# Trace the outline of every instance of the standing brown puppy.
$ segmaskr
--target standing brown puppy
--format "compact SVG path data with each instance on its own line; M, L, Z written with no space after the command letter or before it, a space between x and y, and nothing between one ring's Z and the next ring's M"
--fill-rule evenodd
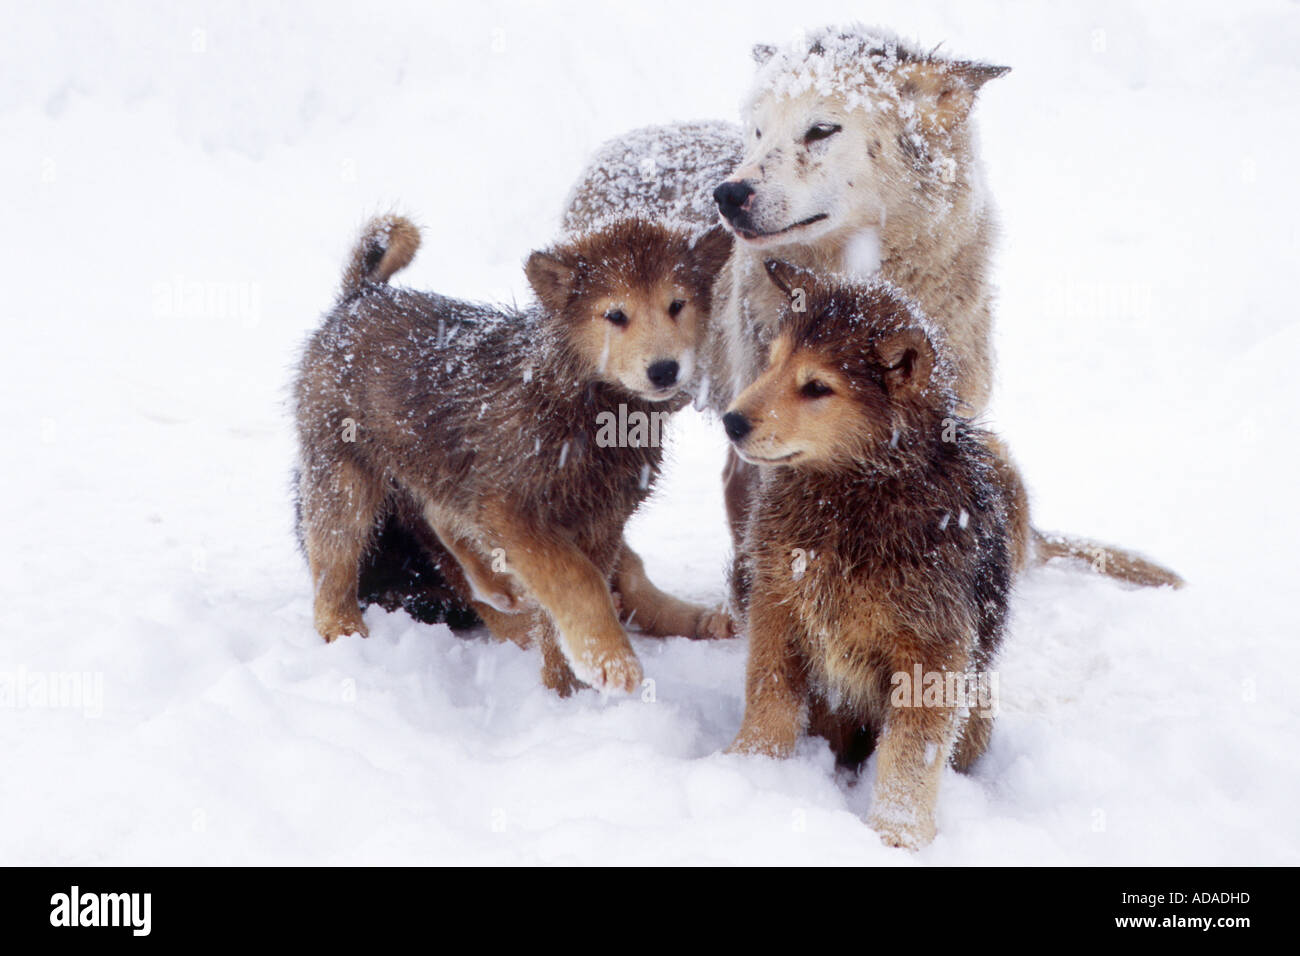
M386 216L367 227L345 273L340 300L307 345L296 387L303 537L315 589L315 625L326 641L366 631L357 599L358 570L378 527L391 514L418 525L456 559L452 585L498 636L542 646L546 684L566 694L578 680L602 690L631 691L641 681L641 668L616 616L609 589L612 581L643 630L653 634L725 634L725 619L662 593L645 579L639 558L620 544L624 524L652 488L662 460L660 430L669 412L684 406L708 320L710 284L730 251L730 239L721 228L699 237L640 220L623 220L529 259L526 272L541 304L523 311L506 311L386 285L388 278L410 261L418 244L417 230L405 219Z
M951 367L941 358L928 321L887 282L831 286L784 262L766 266L776 286L791 299L769 351L767 369L734 401L723 422L739 456L761 468L762 480L746 545L753 558L749 600L750 645L744 722L731 750L786 756L806 729L843 746L864 729L878 739L878 764L870 821L887 844L915 848L933 839L937 788L945 764L966 769L986 748L991 728L991 707L972 712L974 687L988 688L988 671L1001 638L1015 561L1027 534L1023 488L989 447L990 436L958 416Z

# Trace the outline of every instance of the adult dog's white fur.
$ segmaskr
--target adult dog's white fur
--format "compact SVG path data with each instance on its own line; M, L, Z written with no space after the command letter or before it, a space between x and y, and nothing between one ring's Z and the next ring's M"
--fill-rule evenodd
M943 327L957 370L959 395L972 415L986 408L992 384L991 310L988 265L995 229L976 154L971 113L980 86L1007 69L925 54L880 31L825 30L788 49L755 48L760 67L743 110L744 129L700 123L638 131L604 146L571 195L565 224L578 229L634 205L673 218L701 208L679 191L708 196L719 184L715 169L731 163L730 182L747 184L755 190L740 219L729 223L741 241L715 287L716 336L709 405L720 410L756 376L780 301L762 266L765 259L778 258L820 272L883 276L908 293ZM648 177L669 187L653 193L645 185ZM654 144L653 163L645 162L645 143Z

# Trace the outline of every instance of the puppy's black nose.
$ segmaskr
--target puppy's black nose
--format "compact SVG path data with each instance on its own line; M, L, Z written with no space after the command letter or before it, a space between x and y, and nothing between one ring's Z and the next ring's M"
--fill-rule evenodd
M724 415L722 421L727 435L734 443L743 439L752 429L751 423L740 413L732 411Z
M744 208L755 191L752 185L745 181L736 182L726 181L716 188L713 195L722 215L729 220L734 219Z
M674 360L661 360L650 365L647 370L647 376L652 383L659 388L666 388L675 384L679 373L679 363Z

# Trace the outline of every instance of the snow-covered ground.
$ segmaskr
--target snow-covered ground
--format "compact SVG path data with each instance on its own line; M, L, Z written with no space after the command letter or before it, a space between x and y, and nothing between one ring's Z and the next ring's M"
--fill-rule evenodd
M1051 5L889 2L532 4L418 2L388 5L220 3L51 5L8 9L0 68L0 260L5 274L0 399L6 412L0 653L0 863L486 862L757 863L1300 863L1298 724L1296 430L1300 329L1295 306L1300 12L1286 2ZM1134 592L1068 569L1043 568L1021 582L1000 669L1001 716L991 749L972 776L945 775L936 842L918 854L886 850L864 824L872 767L858 784L837 776L825 746L810 740L786 763L719 755L740 722L744 645L636 639L654 699L555 698L539 685L537 655L369 610L370 638L325 646L311 629L309 582L290 533L287 383L298 346L329 302L356 225L376 209L407 210L427 228L408 283L474 299L524 299L523 257L554 235L566 189L601 139L647 122L734 116L750 72L750 45L864 15L922 41L1015 67L986 88L979 114L989 178L1005 227L998 263L1000 383L994 414L1029 477L1040 524L1144 548L1191 581L1183 593ZM667 482L630 532L661 585L700 600L720 598L727 545L719 487L722 441L716 422L680 420ZM40 689L68 674L88 674L72 706L41 706Z

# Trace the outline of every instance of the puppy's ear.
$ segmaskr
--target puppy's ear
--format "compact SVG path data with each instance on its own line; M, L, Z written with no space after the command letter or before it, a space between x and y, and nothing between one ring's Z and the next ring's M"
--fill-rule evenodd
M892 396L907 396L919 394L929 385L936 361L936 355L930 339L922 329L913 326L884 334L874 345L880 363L885 368L884 377L886 387Z
M900 89L902 93L914 101L923 125L933 131L954 129L966 120L974 106L977 93L986 82L1010 72L1010 67L999 66L969 61L931 61L907 64L899 68Z
M755 44L751 51L751 55L754 61L760 68L765 65L774 56L777 51L777 47L769 44Z
M724 226L717 225L692 240L689 253L691 266L691 274L696 280L698 287L703 294L707 295L711 292L713 281L729 259L734 243L734 234Z
M539 300L548 311L557 312L565 308L578 287L578 269L551 252L535 251L530 255L525 268L526 276Z
M810 271L781 260L765 260L764 266L772 283L787 296L793 300L798 296L806 297L815 286L816 278L814 273Z

